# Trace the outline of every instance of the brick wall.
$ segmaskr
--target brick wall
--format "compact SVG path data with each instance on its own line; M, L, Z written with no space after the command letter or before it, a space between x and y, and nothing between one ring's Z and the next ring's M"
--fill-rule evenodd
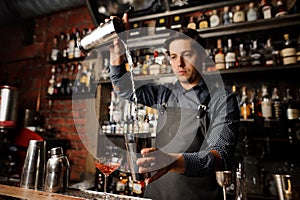
M50 53L52 39L55 34L59 34L61 31L70 32L73 27L77 27L81 30L84 28L93 26L91 18L87 8L83 7L77 8L34 19L34 23L30 21L4 27L0 27L1 36L0 41L1 46L0 51L0 81L1 85L8 76L8 83L12 85L16 85L18 89L18 110L20 112L26 109L36 109L39 88L41 85L41 97L40 112L45 118L45 126L50 126L57 129L59 133L56 137L69 139L71 146L67 153L69 157L71 165L71 180L80 180L80 176L86 171L93 168L86 161L89 156L89 154L82 143L75 127L72 110L72 100L53 100L51 112L50 113L49 99L46 98L46 92L50 75L50 71L51 65L47 63L47 59ZM82 99L77 101L76 105L80 110L75 111L76 119L85 116L83 113L85 104ZM31 36L30 31L34 31L33 39ZM29 42L32 38L34 42ZM84 125L80 128L84 130Z

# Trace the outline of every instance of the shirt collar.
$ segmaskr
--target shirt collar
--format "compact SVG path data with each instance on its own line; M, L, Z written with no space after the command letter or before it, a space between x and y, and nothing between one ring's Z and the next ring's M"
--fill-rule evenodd
M201 104L205 104L206 99L210 97L207 85L206 84L203 79L197 84L197 85L192 88L188 90L185 90L181 85L179 81L175 81L177 82L175 83L178 87L179 89L180 87L180 91L181 95L184 95L192 90L196 93L199 99Z

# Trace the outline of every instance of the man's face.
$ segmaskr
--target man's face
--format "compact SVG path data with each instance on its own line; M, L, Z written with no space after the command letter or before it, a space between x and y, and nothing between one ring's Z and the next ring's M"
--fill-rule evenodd
M170 62L174 73L183 87L186 89L189 89L193 87L198 84L201 79L201 77L196 67L200 65L200 58L201 56L192 45L194 41L191 39L179 39L171 42L169 46L170 56Z

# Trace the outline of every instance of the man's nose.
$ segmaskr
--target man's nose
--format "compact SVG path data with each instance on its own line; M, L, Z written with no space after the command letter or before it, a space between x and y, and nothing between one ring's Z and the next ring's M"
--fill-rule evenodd
M185 66L184 63L184 59L180 56L178 56L177 61L177 67L184 67Z

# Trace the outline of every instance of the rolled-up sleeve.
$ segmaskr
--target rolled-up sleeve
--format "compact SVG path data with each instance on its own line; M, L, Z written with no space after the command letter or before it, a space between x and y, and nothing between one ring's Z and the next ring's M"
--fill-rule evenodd
M210 121L210 125L206 134L205 139L203 143L199 152L189 153L184 153L183 155L185 163L185 175L190 176L203 176L216 170L229 170L233 168L234 154L238 131L240 115L239 117L239 110L237 100L234 94L230 94L226 93L218 98L215 98L212 103L210 108L211 116ZM217 152L218 156L215 155L211 152Z

